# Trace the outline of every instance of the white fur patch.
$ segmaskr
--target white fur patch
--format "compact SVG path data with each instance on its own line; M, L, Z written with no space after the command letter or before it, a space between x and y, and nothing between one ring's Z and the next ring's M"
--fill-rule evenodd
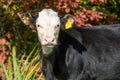
M59 28L61 28L56 26L59 25L60 25L60 20L58 16L58 13L54 11L51 9L44 9L40 12L39 13L38 17L36 21L36 26L38 34L38 37L42 45L46 45L50 43L55 45L56 43L57 45L57 40L59 33ZM53 37L55 39L56 40L52 41Z

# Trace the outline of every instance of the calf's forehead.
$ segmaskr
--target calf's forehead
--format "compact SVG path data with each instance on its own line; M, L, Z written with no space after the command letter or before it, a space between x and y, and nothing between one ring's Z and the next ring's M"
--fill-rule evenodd
M50 9L44 9L46 10L41 10L43 11L39 12L39 15L36 21L36 25L38 25L38 24L42 26L54 26L58 24L60 24L60 20L58 16L58 13Z

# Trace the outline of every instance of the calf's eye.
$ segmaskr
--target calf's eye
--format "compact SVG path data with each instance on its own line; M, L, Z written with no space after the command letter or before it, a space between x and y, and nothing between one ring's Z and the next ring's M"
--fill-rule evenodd
M40 25L37 25L37 27L40 27Z
M59 28L59 24L57 25L56 26L55 28Z
M38 25L37 26L37 27L42 28L44 28L42 26Z

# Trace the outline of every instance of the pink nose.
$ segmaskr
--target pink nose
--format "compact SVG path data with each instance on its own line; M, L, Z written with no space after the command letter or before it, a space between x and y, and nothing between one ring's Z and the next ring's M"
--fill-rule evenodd
M56 38L51 37L47 37L44 39L46 44L50 44L54 43L55 39Z

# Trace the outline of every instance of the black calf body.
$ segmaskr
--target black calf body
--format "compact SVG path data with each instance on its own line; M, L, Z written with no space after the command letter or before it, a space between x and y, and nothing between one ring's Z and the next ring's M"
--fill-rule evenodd
M61 29L60 33L59 40L61 44L58 48L58 51L57 56L55 56L56 61L54 65L54 72L57 77L59 75L62 79L59 80L120 80L120 24L116 24L114 25L98 26L90 28L81 27L79 28L75 27L67 30Z

